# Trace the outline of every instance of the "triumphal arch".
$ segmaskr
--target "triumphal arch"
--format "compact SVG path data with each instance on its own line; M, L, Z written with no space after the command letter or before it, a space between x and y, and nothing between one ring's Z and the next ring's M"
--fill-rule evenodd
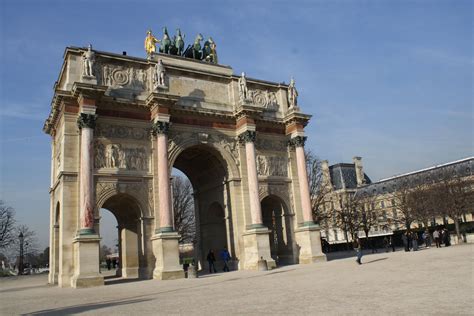
M234 75L231 67L217 64L217 55L209 61L150 51L148 58L139 58L93 50L90 46L86 48L67 47L63 64L54 91L50 114L43 129L52 137L50 208L51 225L49 281L62 287L85 287L105 284L99 268L100 226L100 208L107 208L117 217L119 234L121 275L130 278L172 279L185 277L179 261L178 234L173 228L170 182L170 170L175 167L187 175L193 186L195 202L198 260L204 260L208 249L220 250L225 246L229 249L236 269L257 269L259 259L265 259L270 269L278 264L311 263L325 258L321 251L319 228L313 223L304 154L304 128L311 117L300 111L294 81L289 85L248 78L244 74Z

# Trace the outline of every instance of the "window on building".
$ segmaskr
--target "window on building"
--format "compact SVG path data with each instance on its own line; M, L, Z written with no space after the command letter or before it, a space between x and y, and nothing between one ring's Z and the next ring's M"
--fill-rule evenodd
M383 208L385 207L384 201L382 201L380 202L381 208Z
M387 212L384 210L382 213L383 220L386 221L387 221Z
M338 241L338 237L337 230L335 229L333 230L334 236L334 240L337 241Z
M375 203L372 202L371 205L371 209L374 210L375 208Z
M394 206L395 206L395 201L393 198L391 201L391 205Z
M392 208L392 213L393 219L397 219L397 212L395 208Z

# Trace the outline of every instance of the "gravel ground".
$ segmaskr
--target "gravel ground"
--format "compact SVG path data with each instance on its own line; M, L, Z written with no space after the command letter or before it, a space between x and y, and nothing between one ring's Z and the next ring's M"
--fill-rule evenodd
M403 314L420 315L474 315L474 245L462 245L438 249L434 248L408 253L401 251L393 253L381 253L363 256L363 265L357 265L353 257L309 265L292 265L266 272L240 271L203 276L197 279L165 281L152 280L129 282L122 280L110 280L107 286L87 289L64 289L47 285L47 276L41 275L0 279L1 302L0 315L59 315L78 314L101 315L138 315L225 314L251 314L344 315L353 314L376 315L399 315Z

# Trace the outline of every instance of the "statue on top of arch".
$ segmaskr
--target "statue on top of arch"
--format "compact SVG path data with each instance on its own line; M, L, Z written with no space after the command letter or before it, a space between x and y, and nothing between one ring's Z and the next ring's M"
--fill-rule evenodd
M200 45L204 38L199 32L196 37L193 44L189 44L185 50L185 34L182 33L180 28L176 28L176 34L171 38L169 34L166 25L163 29L163 38L160 40L153 36L151 30L148 31L145 40L145 51L149 59L156 51L156 44L160 43L159 51L160 53L201 60L209 63L218 64L217 45L211 36L204 43L203 47Z

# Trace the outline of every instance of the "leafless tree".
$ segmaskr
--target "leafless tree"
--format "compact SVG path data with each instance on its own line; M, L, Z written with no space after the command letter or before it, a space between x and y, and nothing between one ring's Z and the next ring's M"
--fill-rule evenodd
M327 197L331 193L332 189L329 183L328 179L324 179L321 166L321 160L309 150L305 152L309 185L313 219L315 222L326 228L325 224L331 215L330 210L326 207Z
M179 176L175 176L172 183L173 199L173 207L175 228L181 236L179 242L184 243L195 242L196 234L195 221L194 206L193 189L191 183L186 179Z
M349 246L349 235L353 239L359 231L360 223L361 218L359 212L360 206L360 200L356 197L354 193L346 193L338 197L338 205L335 206L333 210L333 219L335 226L339 228L343 231L345 239Z
M412 223L417 219L413 211L410 200L412 198L410 197L411 183L406 179L405 179L399 183L391 195L392 201L394 201L397 212L396 213L396 218L395 216L391 218L394 222L397 222L404 225L407 230L409 230Z
M411 215L413 219L420 223L423 223L426 228L430 220L437 215L434 208L434 202L436 194L435 195L434 189L431 184L427 183L421 183L419 184L413 185L407 193L406 200L407 207L410 209Z
M24 225L19 225L16 229L16 231L15 236L19 236L20 233L24 234L23 235L23 240L25 252L25 257L28 253L33 255L37 253L38 251L38 242L36 234L34 231L30 230L28 226ZM18 253L20 248L19 245L19 241L18 237L16 237L14 242L16 246L15 249L17 249Z
M0 249L6 248L12 244L16 238L15 233L15 220L14 218L15 212L13 208L8 206L0 199Z
M354 197L354 204L357 205L358 216L357 216L359 228L364 231L366 237L366 241L368 241L369 233L372 227L376 226L379 222L379 218L380 212L376 206L376 195L372 195L365 192L361 194L357 192Z
M447 215L454 221L456 233L459 241L461 238L459 223L462 215L466 213L470 207L472 207L474 200L474 179L464 178L453 172L446 171L440 174L439 182L434 187L435 194L436 198L435 203L440 207L442 215Z

